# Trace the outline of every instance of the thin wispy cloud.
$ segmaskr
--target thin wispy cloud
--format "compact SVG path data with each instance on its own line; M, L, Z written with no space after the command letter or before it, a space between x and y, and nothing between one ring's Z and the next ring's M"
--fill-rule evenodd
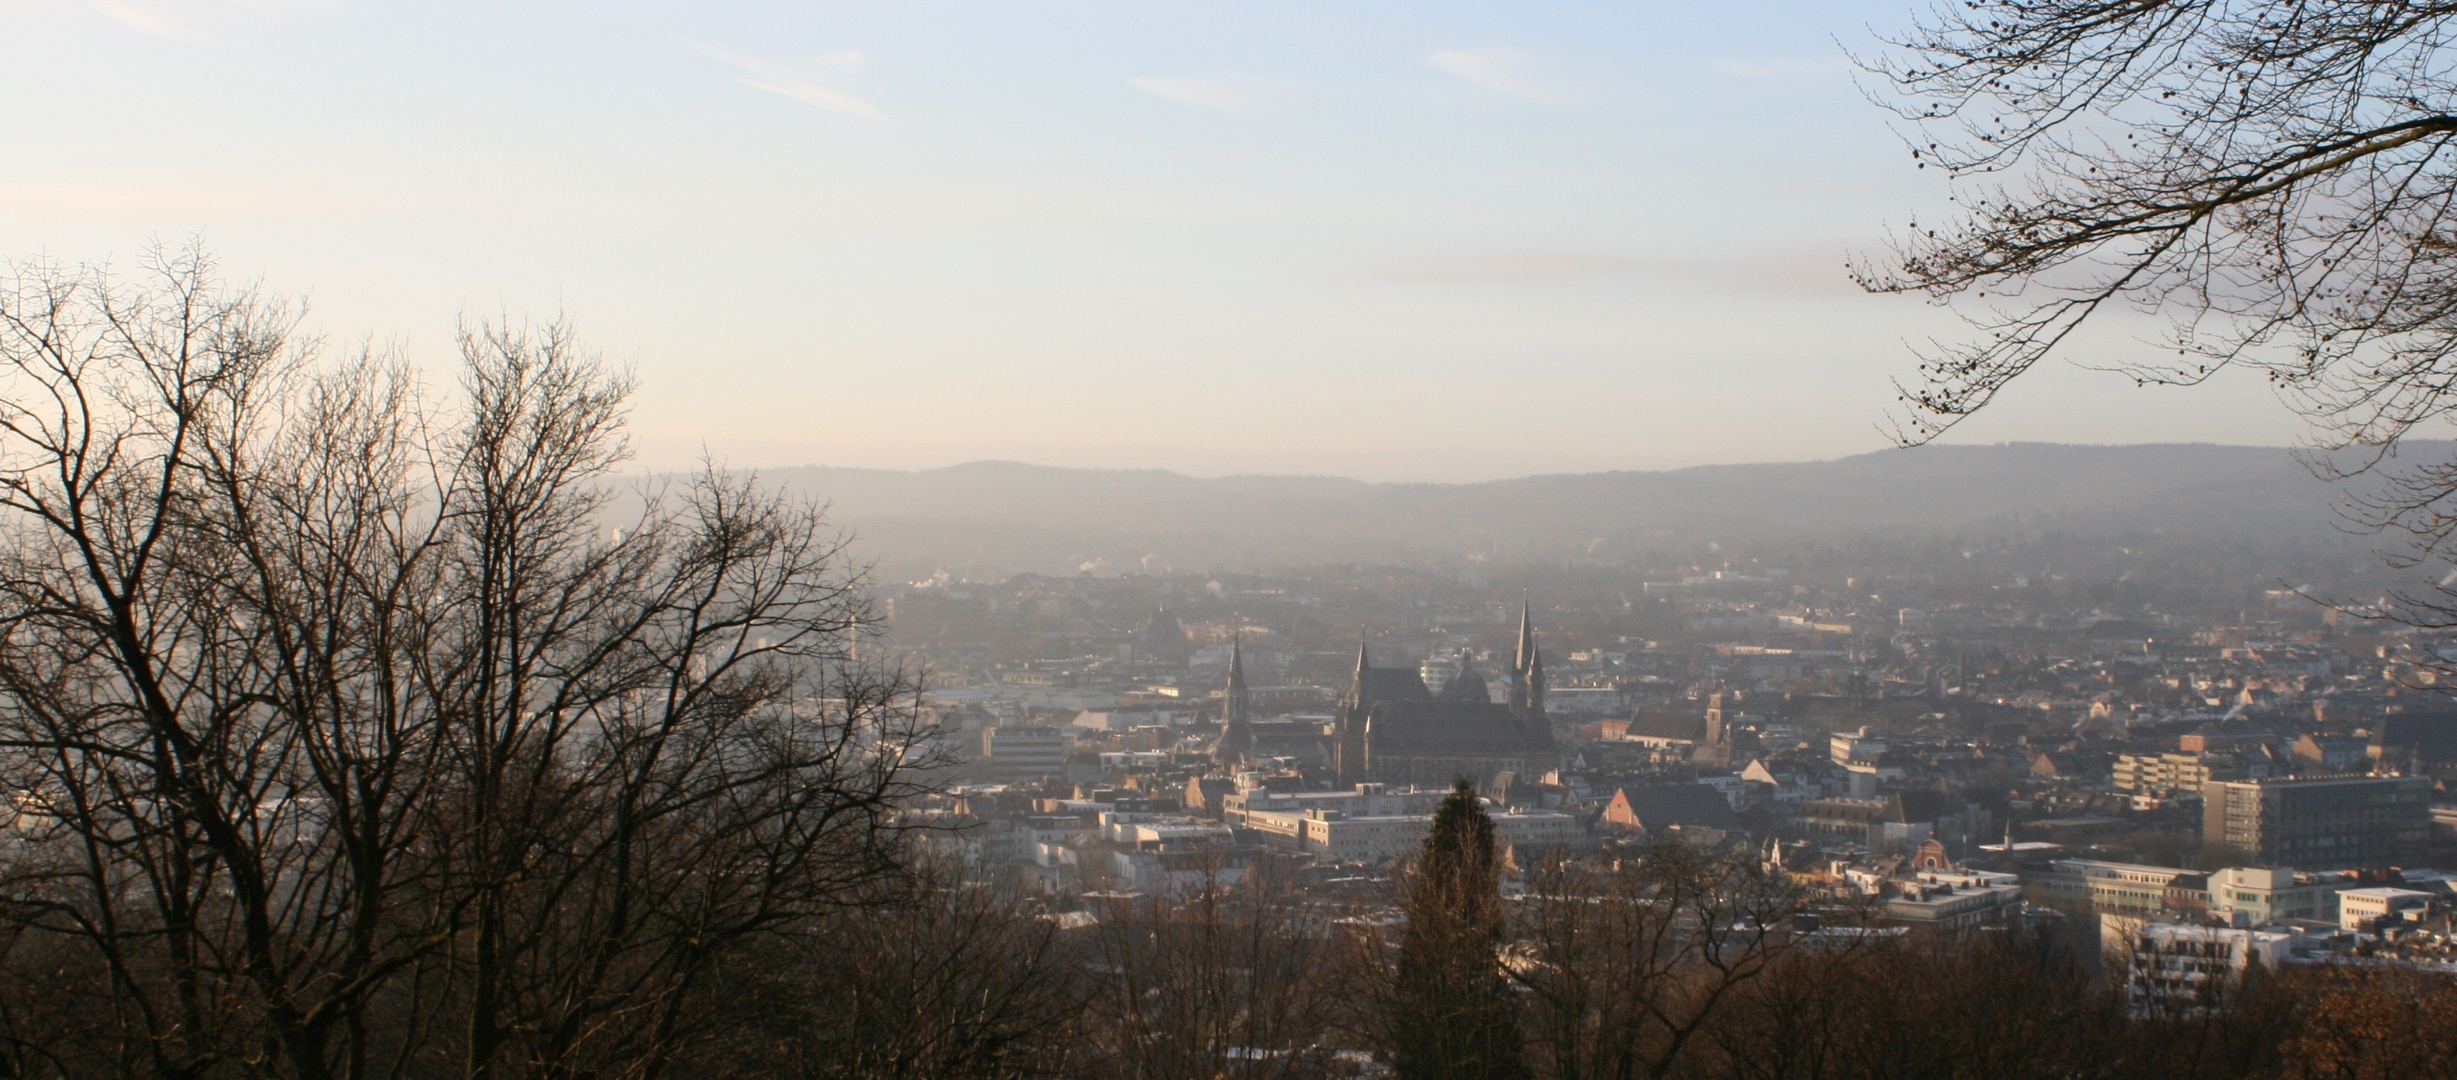
M744 85L774 93L824 109L883 123L888 121L885 115L871 103L850 94L812 82L777 65L703 44L695 44L698 49L749 74L737 80ZM822 61L841 70L857 70L865 60L858 52L833 53Z
M1571 285L1625 281L1653 287L1773 296L1845 296L1857 291L1844 270L1842 256L1829 249L1802 247L1746 253L1725 259L1638 256L1596 251L1537 249L1454 253L1421 257L1365 268L1362 278L1393 283L1443 285Z
M1724 59L1713 61L1708 65L1714 70L1730 77L1757 80L1769 80L1842 74L1849 71L1848 63L1839 59L1817 59L1782 57L1743 59Z
M1472 48L1468 49L1441 49L1430 52L1425 61L1428 66L1488 90L1516 96L1535 98L1545 96L1533 80L1535 58L1521 51L1507 48Z
M0 0L0 11L19 6L59 6L86 10L137 34L164 40L215 39L252 22L310 14L325 9L322 0L64 0L56 3L40 0L30 5Z
M127 28L150 37L169 39L183 36L183 28L165 12L149 5L100 1L86 3L89 9Z
M1233 76L1225 78L1206 78L1152 76L1129 79L1130 85L1143 92L1173 102L1216 111L1233 112L1261 107L1272 103L1275 97L1267 83L1247 76Z

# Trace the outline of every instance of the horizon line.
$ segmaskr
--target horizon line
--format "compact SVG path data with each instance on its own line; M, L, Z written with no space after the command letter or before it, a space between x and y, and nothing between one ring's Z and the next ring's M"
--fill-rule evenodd
M758 474L810 470L918 475L990 466L1075 473L1152 474L1192 480L1318 480L1392 486L1459 487L1553 478L1625 475L1662 475L1712 469L1821 465L1907 452L1999 450L2028 447L2114 451L2170 448L2302 452L2316 450L2311 446L2197 441L2121 443L2072 443L2041 440L2008 440L1990 443L1948 443L1909 447L1890 447L1824 458L1776 459L1700 463L1670 467L1543 471L1479 479L1453 480L1379 480L1325 472L1258 472L1196 473L1160 466L1100 466L1053 464L1000 457L971 458L941 465L910 467L833 464L814 462L787 465L719 466L723 471ZM646 469L644 475L673 475L693 469ZM2411 446L2457 441L2450 439L2405 440Z

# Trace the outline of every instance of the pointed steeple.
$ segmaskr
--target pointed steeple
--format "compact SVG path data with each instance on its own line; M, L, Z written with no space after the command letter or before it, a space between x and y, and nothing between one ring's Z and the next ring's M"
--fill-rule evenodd
M1361 706L1367 700L1367 686L1371 664L1365 637L1361 631L1351 687L1345 699L1349 704Z
M1532 608L1530 602L1523 601L1522 620L1519 629L1516 654L1514 658L1513 669L1515 673L1525 673L1536 650L1532 625Z
M1231 661L1228 671L1224 696L1225 721L1231 725L1244 725L1250 718L1250 697L1242 663L1242 634L1233 639Z
M1215 754L1224 761L1241 756L1253 746L1253 735L1250 723L1250 697L1242 666L1242 633L1233 638L1231 659L1223 696L1223 732L1215 747Z
M1333 753L1333 765L1337 783L1343 786L1363 782L1367 776L1365 765L1367 744L1367 682L1371 668L1365 635L1361 630L1352 688L1340 704L1336 723L1337 737Z
M1532 603L1523 603L1517 653L1513 668L1514 680L1511 692L1512 703L1515 707L1539 714L1544 712L1545 683L1542 663L1532 624Z

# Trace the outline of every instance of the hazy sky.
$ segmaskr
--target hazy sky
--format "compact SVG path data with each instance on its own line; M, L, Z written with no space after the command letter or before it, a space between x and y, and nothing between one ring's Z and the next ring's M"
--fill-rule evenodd
M1846 254L1879 246L1886 225L1944 205L1940 176L1915 170L1840 56L1907 18L1908 2L1698 3L482 3L363 4L317 0L0 0L0 255L131 261L152 240L201 232L231 271L312 297L314 324L339 343L388 336L448 382L458 316L569 317L585 339L642 377L637 423L643 465L672 468L707 450L732 465L932 466L992 457L1057 464L1440 479L1837 456L1880 448L1890 377L1911 369L1904 342L1956 326L1916 301L1863 297L1841 275ZM2021 387L1959 434L1965 440L2286 442L2292 422L2254 381L2162 392L2065 366ZM2140 347L2119 327L2084 359Z

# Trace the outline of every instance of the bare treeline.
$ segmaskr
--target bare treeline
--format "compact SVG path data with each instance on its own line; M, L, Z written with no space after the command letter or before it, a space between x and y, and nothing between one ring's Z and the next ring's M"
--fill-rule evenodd
M8 802L0 1044L13 1076L652 1076L711 1025L729 955L893 882L898 865L894 811L918 787L929 753L901 675L847 664L851 636L873 619L839 541L817 513L715 472L649 496L645 513L608 525L630 384L578 350L561 329L468 331L459 397L447 408L428 397L406 366L370 354L336 364L296 333L297 308L219 283L194 250L158 259L134 285L95 271L28 266L0 288L0 777Z
M2005 930L1939 943L1884 933L1755 862L1667 844L1539 866L1515 896L1441 912L1449 886L1425 887L1422 862L1390 891L1329 901L1268 870L1206 880L1178 894L1094 900L1085 925L1058 922L995 888L950 886L827 922L804 949L772 961L778 977L744 1006L772 1020L694 1062L707 1076L1057 1078L1092 1080L1296 1080L1363 1075L1558 1080L2325 1080L2426 1080L2457 1071L2457 981L2443 975L2341 966L2251 971L2241 985L2144 1013L2055 932ZM1432 968L1460 976L1448 982L1410 983Z

